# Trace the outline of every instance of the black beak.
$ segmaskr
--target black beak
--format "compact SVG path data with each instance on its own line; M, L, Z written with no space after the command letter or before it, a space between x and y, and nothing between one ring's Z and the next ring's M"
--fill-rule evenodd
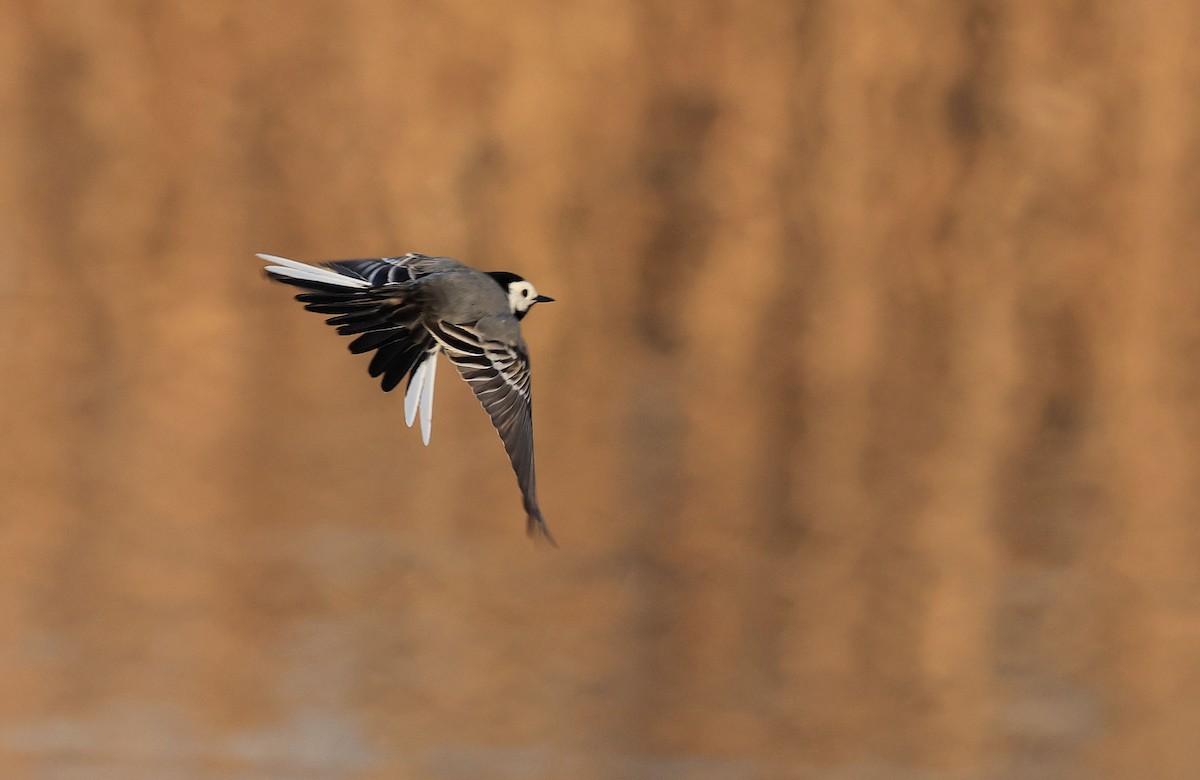
M535 303L553 302L556 300L548 296L542 295L538 295L534 300Z

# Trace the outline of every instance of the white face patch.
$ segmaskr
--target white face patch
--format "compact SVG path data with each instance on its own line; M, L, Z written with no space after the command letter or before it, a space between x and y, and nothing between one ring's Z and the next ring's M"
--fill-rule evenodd
M510 310L514 313L527 311L534 304L538 294L535 288L530 282L522 280L509 283L508 289Z

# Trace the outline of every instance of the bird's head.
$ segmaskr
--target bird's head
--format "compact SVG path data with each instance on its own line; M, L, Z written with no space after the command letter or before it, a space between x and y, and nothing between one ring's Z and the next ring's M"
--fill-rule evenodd
M510 310L518 319L522 319L536 303L552 302L554 299L544 295L539 295L532 283L517 275L509 272L489 272L489 274L507 293Z

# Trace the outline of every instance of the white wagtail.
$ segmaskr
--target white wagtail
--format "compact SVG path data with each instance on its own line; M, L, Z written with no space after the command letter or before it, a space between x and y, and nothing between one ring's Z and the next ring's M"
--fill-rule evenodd
M375 351L368 370L372 377L382 377L383 390L392 391L406 374L409 378L405 399L406 423L411 427L419 411L423 441L429 445L437 355L444 352L475 393L501 437L522 490L527 520L527 534L543 536L553 544L536 499L529 357L518 323L536 303L553 301L520 276L507 272L480 272L449 258L410 254L393 258L324 262L314 265L261 253L270 279L306 290L295 297L310 311L334 315L325 320L341 334L357 336L348 346L353 354Z

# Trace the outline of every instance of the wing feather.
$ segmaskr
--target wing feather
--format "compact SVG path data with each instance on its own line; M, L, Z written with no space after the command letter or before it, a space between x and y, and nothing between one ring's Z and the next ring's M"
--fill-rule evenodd
M506 449L523 495L525 510L527 514L527 532L531 535L541 535L554 544L537 502L534 455L529 359L523 345L488 338L472 325L440 322L426 325L489 415Z
M436 367L437 352L432 352L425 362L428 367L422 384L420 400L420 420L423 443L428 446L430 440Z
M405 421L410 428L416 419L425 374L428 370L427 360L423 360L417 366L410 377L405 397Z
M407 423L412 426L420 405L423 440L428 444L431 425L433 386L433 359L439 349L438 344L420 323L421 299L416 281L427 275L459 265L456 261L409 253L401 257L338 261L310 264L271 255L259 255L268 265L265 272L273 280L302 288L303 292L296 296L308 310L327 315L326 323L336 328L339 334L356 337L347 345L354 354L374 352L368 370L372 377L380 377L383 391L392 391L408 375L410 383L405 405Z

